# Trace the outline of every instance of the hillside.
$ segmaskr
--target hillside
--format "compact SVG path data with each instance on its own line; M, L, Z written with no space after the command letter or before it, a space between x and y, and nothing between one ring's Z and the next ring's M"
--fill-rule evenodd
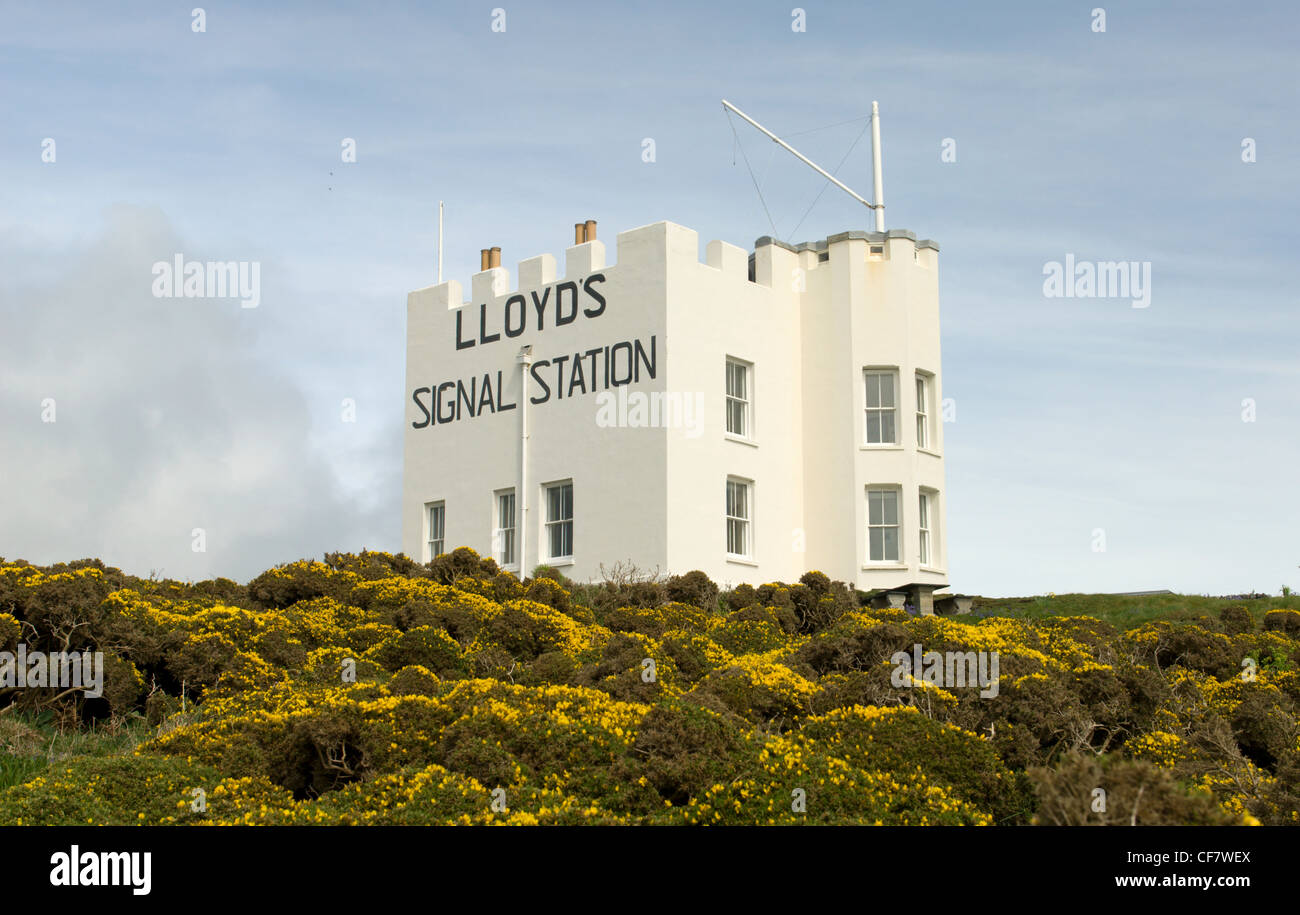
M580 586L547 569L522 582L464 547L425 566L383 553L337 554L271 569L245 585L222 579L191 584L134 578L92 560L45 568L0 560L0 649L102 651L104 695L90 699L55 688L0 688L0 824L602 823L693 824L1300 823L1299 616L1292 598L1242 603L1169 595L1135 598L1085 595L978 601L971 617L920 617L862 606L861 596L815 572L797 582L720 592L701 572L653 581L620 571L619 580ZM996 681L972 685L899 673L900 656L973 652L995 664Z

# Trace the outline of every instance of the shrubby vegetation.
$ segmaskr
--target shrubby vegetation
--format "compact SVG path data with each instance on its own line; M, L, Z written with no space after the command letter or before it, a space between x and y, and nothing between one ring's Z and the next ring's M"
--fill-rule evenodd
M384 553L332 554L271 569L244 585L222 579L192 584L132 577L90 560L44 568L0 559L0 649L102 651L106 657L104 694L95 700L53 689L0 689L0 823L38 824L634 824L877 824L1300 823L1299 612L1229 606L1212 615L1146 620L1128 628L1087 616L944 618L870 609L863 596L815 571L795 583L720 590L701 572L660 579L624 569L601 584L577 585L545 567L523 582L464 547L424 565ZM1001 677L997 697L980 699L979 689L893 686L891 656L918 643L928 651L998 651Z

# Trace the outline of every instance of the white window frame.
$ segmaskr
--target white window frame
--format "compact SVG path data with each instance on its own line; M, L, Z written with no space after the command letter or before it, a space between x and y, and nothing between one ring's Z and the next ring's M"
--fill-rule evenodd
M494 492L493 497L493 548L494 556L501 567L507 569L517 569L519 562L517 553L518 539L517 534L518 518L516 492L512 487ZM509 499L508 518L503 501ZM508 521L508 526L503 522Z
M542 490L543 504L545 508L543 528L543 538L546 559L552 563L569 563L573 562L574 540L574 528L573 480L569 479L557 481L543 485ZM553 517L552 491L562 492L566 487L569 491L568 517ZM562 531L567 527L568 554L556 554L553 549L553 531L558 528ZM560 511L563 515L562 494ZM562 532L560 538L565 539Z
M725 521L725 541L727 558L744 561L752 561L754 557L754 484L752 480L733 476L726 477L724 517ZM738 532L739 539L743 541L739 553L732 548L736 538L732 532ZM733 492L740 492L743 505L738 506L733 499ZM744 514L733 513L738 510Z
M896 485L871 485L866 488L866 561L868 565L881 566L896 566L905 565L903 547L904 541L904 517L902 505L902 488ZM885 534L881 534L881 558L872 557L872 541L871 532L876 529L895 531L894 544L896 556L890 559L887 555ZM880 522L872 522L872 493L892 494L895 510L895 520L892 524L887 521L886 502L881 500Z
M899 371L897 367L880 366L863 368L864 417L863 438L864 444L869 447L897 447L899 443ZM872 380L881 377L890 377L893 397L891 406L883 406L883 395L877 382L876 388L878 404L871 407L872 393ZM873 414L879 419L880 441L871 441L871 421ZM892 439L884 440L884 423L883 419L886 415L890 416L892 427Z
M753 363L727 355L725 362L724 394L725 404L724 416L726 436L749 441L754 440L754 367ZM732 389L733 367L738 368L744 391L737 395ZM741 421L742 431L732 429L733 404L738 405L738 414Z
M933 376L928 373L917 371L915 378L916 396L917 400L916 409L916 419L917 445L918 449L933 450L933 433L931 403L931 396Z
M445 500L439 500L425 504L424 520L426 532L426 549L428 553L426 561L431 561L445 552L445 535L446 509Z

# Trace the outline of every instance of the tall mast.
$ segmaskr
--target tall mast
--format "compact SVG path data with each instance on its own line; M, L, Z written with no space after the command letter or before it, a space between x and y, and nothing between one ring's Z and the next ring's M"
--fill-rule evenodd
M877 232L884 232L884 216L882 166L879 111L877 102L873 100L871 129L872 133L873 183L873 196L876 204L875 211L875 227Z

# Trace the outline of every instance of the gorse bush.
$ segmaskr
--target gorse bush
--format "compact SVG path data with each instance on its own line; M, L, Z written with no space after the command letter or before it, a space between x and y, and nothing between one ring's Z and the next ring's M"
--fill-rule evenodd
M423 565L386 553L334 554L272 568L244 585L223 579L194 583L135 578L92 560L46 567L0 560L0 651L102 651L105 677L101 698L52 687L0 687L0 824L872 824L1297 823L1300 819L1300 613L1283 608L1257 616L1238 606L1185 622L1145 621L1126 629L1091 618L925 617L863 606L862 595L816 571L797 581L721 590L700 571L666 577L621 566L608 581L581 585L544 566L523 582L465 547ZM916 648L942 656L998 656L997 688L899 675L895 654Z

